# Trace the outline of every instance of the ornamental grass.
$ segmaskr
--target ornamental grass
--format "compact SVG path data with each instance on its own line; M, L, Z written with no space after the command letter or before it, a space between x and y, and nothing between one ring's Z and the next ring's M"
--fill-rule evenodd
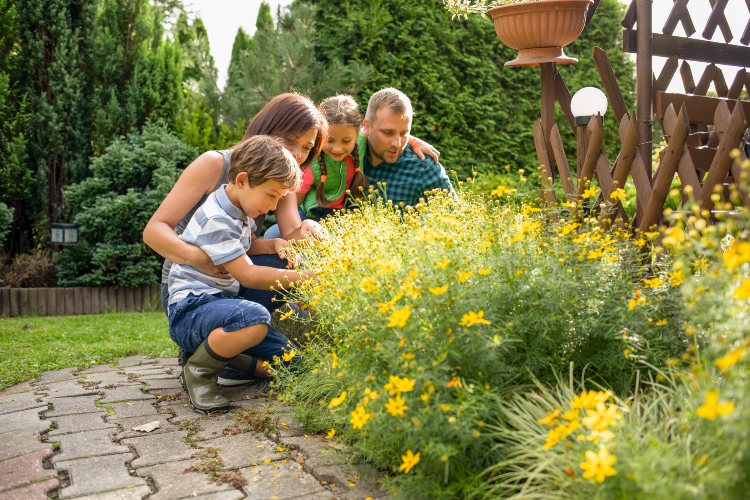
M298 403L300 416L312 430L323 431L351 444L361 457L387 473L384 484L396 498L458 498L481 494L490 479L481 472L501 462L507 454L492 426L503 425L503 405L520 392L555 386L560 372L626 397L649 366L662 366L666 360L681 356L687 347L678 292L679 280L666 274L659 286L645 286L642 279L653 279L644 241L633 241L622 229L600 227L597 216L585 216L574 208L560 207L560 222L553 225L532 200L506 192L490 201L463 188L457 199L441 192L413 209L400 210L377 200L324 222L331 236L298 248L304 267L315 270L318 278L293 289L293 300L305 303L312 313L314 328L297 357L293 374L279 367L280 399Z

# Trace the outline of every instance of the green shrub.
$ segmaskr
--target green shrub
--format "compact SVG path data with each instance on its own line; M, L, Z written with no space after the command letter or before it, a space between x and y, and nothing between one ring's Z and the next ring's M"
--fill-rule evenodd
M639 248L622 231L599 228L595 219L549 225L538 209L524 203L502 204L464 193L458 203L443 194L403 214L377 201L325 222L333 237L300 250L306 266L316 270L317 278L294 289L293 296L311 306L318 324L314 337L302 353L299 373L281 373L280 384L287 387L280 398L299 402L301 415L315 430L334 429L381 469L393 472L387 482L401 498L457 498L474 491L480 471L501 459L494 439L484 426L496 419L498 404L511 393L535 382L555 384L556 374L574 364L574 374L626 394L645 362L654 365L685 350L685 340L679 333L679 313L669 284L657 290L633 289L642 272ZM398 470L409 453L420 453L418 465L406 473Z
M147 124L141 133L133 133L126 139L116 139L101 157L95 158L91 162L92 177L67 189L66 196L79 229L79 244L67 247L58 257L59 285L64 286L107 286L114 285L134 287L143 284L152 284L158 281L160 260L142 241L142 232L149 219L174 184L180 172L197 154L196 150L188 146L171 131L159 124Z

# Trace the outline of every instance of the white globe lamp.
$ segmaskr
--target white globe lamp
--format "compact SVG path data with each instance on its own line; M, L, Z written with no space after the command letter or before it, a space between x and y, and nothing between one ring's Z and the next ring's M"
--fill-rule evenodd
M574 94L571 101L571 111L575 119L575 125L586 125L589 123L591 116L598 114L604 116L608 107L606 95L599 89L595 87L584 87Z

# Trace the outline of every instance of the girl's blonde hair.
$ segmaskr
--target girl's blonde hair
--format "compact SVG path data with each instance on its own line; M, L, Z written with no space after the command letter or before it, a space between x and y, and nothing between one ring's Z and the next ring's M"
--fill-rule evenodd
M326 118L328 126L341 125L355 127L358 133L362 123L362 118L357 104L351 96L345 95L338 95L326 99L321 103L320 108ZM355 146L351 154L355 169L355 173L350 188L351 196L356 199L365 199L366 178L360 169L358 146L355 141ZM322 179L316 189L316 201L320 207L329 206L333 201L326 198L324 190L324 182ZM324 154L320 154L319 161L321 176L327 176L327 168Z

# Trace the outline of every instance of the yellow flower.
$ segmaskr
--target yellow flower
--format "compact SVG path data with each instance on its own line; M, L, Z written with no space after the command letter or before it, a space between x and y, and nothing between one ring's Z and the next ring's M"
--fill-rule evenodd
M373 391L366 387L365 392L365 397L364 397L367 401L379 399L379 395L377 391Z
M332 409L336 407L341 405L345 400L347 396L347 390L343 390L339 396L334 398L329 402L328 409Z
M561 413L561 409L557 408L555 411L547 413L546 417L538 420L539 423L545 425L550 426L554 426L559 417Z
M374 417L374 413L368 413L363 406L358 406L355 410L351 412L351 417L350 422L353 426L354 429L361 429L366 423L370 418Z
M386 410L393 416L404 416L404 413L409 407L405 405L405 401L403 397L397 394L394 398L389 398L385 406Z
M295 309L290 308L288 312L279 317L279 321L283 321L287 319L293 315L295 311L293 310Z
M595 197L598 193L598 191L595 186L591 186L582 193L582 198L587 199L591 197Z
M592 479L598 483L602 483L606 477L616 475L617 471L611 467L615 462L617 457L613 455L609 455L607 448L602 446L597 454L590 450L585 453L587 460L579 465L584 471L582 477L585 479Z
M679 269L672 272L668 275L670 282L669 281L670 286L674 287L679 286L684 281L684 275L683 270Z
M452 405L446 404L441 404L440 406L439 404L439 409L444 412L447 412L451 410L452 409Z
M416 380L408 377L389 376L389 383L384 386L384 389L392 395L406 392L410 392L414 390Z
M646 303L646 297L638 290L634 288L634 294L633 299L630 300L628 304L628 309L633 310L638 305L642 305Z
M582 424L591 428L597 431L605 431L611 423L618 415L618 409L616 405L610 405L608 408L603 402L599 402L594 410L587 409L586 412L587 416L582 420Z
M549 429L548 436L546 441L542 448L545 450L550 448L559 442L561 438L561 435L558 429Z
M750 278L747 278L742 281L740 285L732 290L732 298L740 300L750 300Z
M463 386L461 382L458 378L454 376L446 385L446 388L450 389L451 388L456 387L463 388Z
M570 233L579 227L578 223L573 222L571 223L566 224L558 229L558 233L563 236L564 236Z
M735 405L730 402L719 403L719 391L707 391L704 404L697 409L696 414L702 418L713 421L718 416L722 416L730 414L734 411Z
M606 402L612 394L610 391L595 391L592 390L588 391L583 391L581 394L574 397L571 403L571 408L576 409L582 409L595 408L597 404Z
M656 322L656 326L663 326L667 324L669 322L665 319L661 319Z
M470 278L474 276L474 273L470 271L463 271L459 273L458 282L463 283L466 281Z
M643 281L647 288L651 288L654 289L659 287L664 283L659 277L655 277L652 279L644 279Z
M735 364L746 355L747 349L741 346L740 348L733 350L723 357L716 360L714 364L723 371L727 371L729 368Z
M490 274L491 270L492 269L487 268L483 268L478 271L480 275L484 275L483 276Z
M446 285L439 287L428 287L429 292L437 296L444 294L448 289L450 285Z
M750 242L737 242L736 240L724 254L723 259L727 269L734 270L742 264L750 261Z
M329 439L331 439L335 436L336 432L335 428L331 428L331 429L327 434L327 438Z
M618 200L623 201L626 199L626 194L623 188L618 188L610 194L610 198L614 200Z
M291 349L289 352L285 352L282 356L282 357L285 362L289 362L290 361L296 356L297 352L295 349Z
M411 314L411 310L409 306L405 306L402 308L394 311L388 319L387 327L392 327L397 326L403 328L405 325Z
M339 364L339 359L335 350L333 351L332 352L332 368L337 368Z
M367 294L377 294L380 290L380 286L377 280L377 276L372 275L362 280L360 287L363 292Z
M477 313L471 311L463 315L458 325L469 327L473 326L475 324L481 324L488 325L492 323L484 318L484 311L480 311Z
M500 185L495 188L491 193L491 195L501 197L507 194L513 193L517 191L517 189L510 188Z
M402 456L402 463L399 468L400 471L407 473L419 463L421 456L419 452L415 454L410 450L407 450L406 454Z
M440 270L445 268L449 265L451 261L449 259L445 259L436 264L436 269Z

